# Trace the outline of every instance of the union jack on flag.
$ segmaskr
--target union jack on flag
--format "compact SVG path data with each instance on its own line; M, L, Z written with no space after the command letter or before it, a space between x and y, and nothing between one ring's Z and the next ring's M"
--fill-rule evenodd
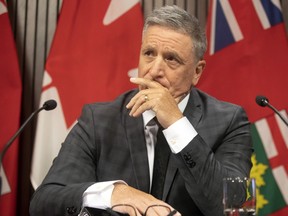
M243 34L241 28L238 23L237 19L230 4L228 0L221 0L217 1L213 1L212 12L212 17L213 21L211 24L210 47L210 54L213 54L218 51L230 45L243 39ZM253 6L257 16L264 30L272 27L282 22L283 22L281 7L279 0L277 1L261 0L263 1L256 0L252 0Z
M253 166L250 177L256 177L257 191L257 216L266 215L281 216L288 215L288 127L268 108L261 108L255 102L255 96L264 94L276 108L277 107L287 119L288 98L286 98L288 78L288 41L284 25L280 0L211 0L207 26L208 44L208 51L205 57L207 66L197 87L220 99L240 105L245 109L252 124L252 135L255 154L252 158Z

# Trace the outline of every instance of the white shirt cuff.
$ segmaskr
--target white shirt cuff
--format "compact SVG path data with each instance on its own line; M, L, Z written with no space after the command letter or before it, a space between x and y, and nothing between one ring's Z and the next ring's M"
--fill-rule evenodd
M167 129L163 130L164 135L173 153L178 153L189 144L190 141L198 134L192 125L186 117L183 117L168 127Z
M119 182L127 185L124 181L120 180L117 180L113 181L99 182L92 185L85 190L83 194L83 202L82 207L89 207L101 209L111 208L111 198L114 187L114 183Z

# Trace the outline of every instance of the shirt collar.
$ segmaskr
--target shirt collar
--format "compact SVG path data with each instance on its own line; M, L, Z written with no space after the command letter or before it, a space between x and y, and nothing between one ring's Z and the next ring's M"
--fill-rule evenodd
M150 120L151 120L156 116L154 111L152 110L147 110L142 114L143 118L144 126L146 126ZM190 93L186 95L181 101L178 105L178 107L182 113L183 113L187 105L190 94Z

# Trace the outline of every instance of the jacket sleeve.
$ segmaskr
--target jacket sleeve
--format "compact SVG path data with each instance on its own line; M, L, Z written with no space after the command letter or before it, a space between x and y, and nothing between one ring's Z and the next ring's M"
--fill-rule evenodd
M95 143L95 127L92 112L89 106L84 106L82 114L77 123L70 132L63 144L57 157L54 159L53 164L43 182L36 191L33 196L30 205L30 215L43 215L41 216L50 215L78 215L81 209L83 192L91 185L95 182L96 178L95 167L97 167L97 162L95 158L95 155L97 151Z
M197 127L198 135L179 153L176 156L180 174L184 179L187 191L204 215L223 215L222 197L223 189L223 178L228 177L248 177L252 166L251 159L251 155L253 151L250 130L250 124L244 111L241 107L234 106L233 111L226 115L217 115L209 116L209 120L202 119L205 124L200 122ZM239 189L239 193L245 193L244 187Z

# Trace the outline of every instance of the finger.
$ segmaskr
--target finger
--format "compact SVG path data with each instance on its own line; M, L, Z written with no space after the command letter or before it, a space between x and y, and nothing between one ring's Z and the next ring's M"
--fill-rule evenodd
M131 109L137 102L137 100L139 105L139 99L143 104L146 100L146 102L151 99L151 94L149 90L147 88L146 90L142 90L137 93L129 102L126 106L127 109Z
M145 98L145 95L148 95L143 92L145 91L141 91L137 93L129 102L126 106L127 109L131 109L136 103L139 99L140 97L143 101L144 103L145 101L146 100L149 98Z
M146 110L149 109L148 103L149 101L149 99L147 95L142 95L136 99L137 100L133 102L133 106L131 108L129 115L132 116L136 117L137 116Z
M151 110L152 109L148 102L146 102L144 103L137 108L136 110L136 107L134 111L134 109L130 111L129 115L134 117L138 117L139 116L147 110Z
M185 94L180 94L179 96L175 97L174 98L177 104L178 104L186 97L188 93L183 93Z
M132 83L140 85L142 88L143 89L156 88L163 87L162 85L157 82L147 79L143 78L130 78L130 82L132 82Z

